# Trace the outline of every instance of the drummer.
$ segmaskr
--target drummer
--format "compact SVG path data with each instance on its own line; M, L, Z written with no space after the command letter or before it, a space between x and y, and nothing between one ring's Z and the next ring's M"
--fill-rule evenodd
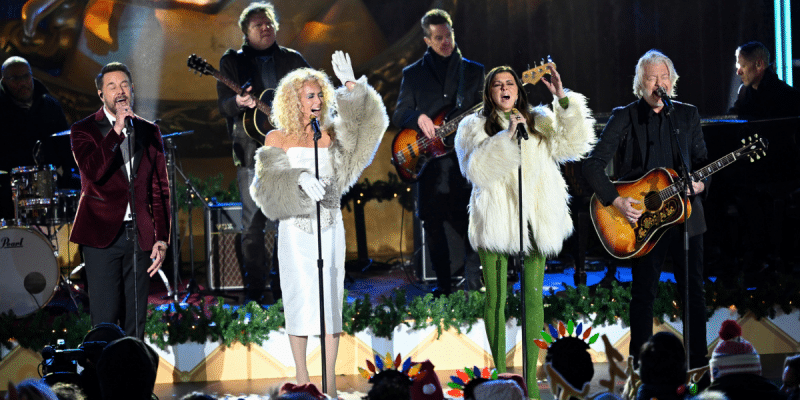
M49 164L53 164L68 172L74 165L67 136L61 140L50 137L55 133L69 129L69 125L60 104L40 81L34 78L30 64L23 57L11 56L2 63L2 77L0 81L0 134L0 218L8 220L14 218L14 209L11 197L10 176L12 169L23 166L34 167Z

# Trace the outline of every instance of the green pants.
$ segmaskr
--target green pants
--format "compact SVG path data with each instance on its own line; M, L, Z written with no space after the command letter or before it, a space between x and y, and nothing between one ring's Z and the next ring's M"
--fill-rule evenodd
M491 252L480 248L478 252L481 260L486 290L486 303L484 315L485 326L495 366L498 372L506 372L506 334L505 325L506 321L505 310L508 289L507 280L508 260L511 256L507 254ZM543 325L543 305L542 294L545 263L545 257L537 252L525 256L523 271L526 295L525 300L525 311L526 335L525 339L527 354L522 355L527 359L528 371L525 377L529 398L540 399L536 376L536 369L538 358L539 348L533 341L541 338L541 332Z

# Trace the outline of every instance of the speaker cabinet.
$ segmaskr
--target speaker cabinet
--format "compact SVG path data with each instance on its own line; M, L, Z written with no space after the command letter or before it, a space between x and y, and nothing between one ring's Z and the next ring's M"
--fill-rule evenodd
M206 210L205 223L208 281L209 286L211 290L238 290L244 288L242 273L243 258L241 246L241 237L243 230L241 223L242 208L240 203L226 203L211 206ZM272 270L272 257L275 244L276 230L268 228L265 234L265 251L268 271Z
M450 270L452 279L457 282L462 280L463 276L457 274L464 266L464 253L465 255L464 241L449 222L444 222L444 226L448 249L451 256ZM425 234L425 225L424 221L420 220L420 248L418 249L420 270L419 275L423 281L436 281L436 274L432 264L430 253L437 250L428 244Z
M207 258L208 264L207 268L209 288L213 290L225 290L244 289L241 267L242 263L241 238L242 227L241 222L241 203L226 203L211 206L206 210L205 231Z

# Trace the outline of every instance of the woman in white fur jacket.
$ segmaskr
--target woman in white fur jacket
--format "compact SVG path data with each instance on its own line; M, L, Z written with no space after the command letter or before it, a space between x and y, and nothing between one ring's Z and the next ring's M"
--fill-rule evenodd
M573 227L569 211L567 185L559 169L562 163L579 159L590 151L595 140L592 117L584 96L574 92L566 92L556 69L550 67L551 79L542 81L556 98L552 105L555 112L546 106L530 107L518 76L509 66L493 68L486 76L483 97L483 110L467 117L460 124L454 141L461 171L473 186L469 208L469 241L480 255L486 288L485 325L496 368L503 373L506 367L505 313L508 259L520 251L518 193L518 167L522 164L524 236L525 317L528 371L526 379L530 398L539 398L535 375L538 349L533 340L541 337L543 322L542 287L546 257L558 254L565 239L571 234ZM529 136L529 140L522 140L520 149L516 134L518 125L523 125Z
M358 179L361 173L371 162L388 124L388 118L380 96L366 81L365 77L355 80L349 57L337 50L333 56L333 70L345 87L335 90L324 72L306 68L298 69L286 75L277 86L270 119L277 128L266 135L264 146L256 152L255 177L250 187L251 195L266 217L279 221L278 254L286 327L295 364L297 385L310 382L305 359L308 335L320 335L320 309L317 228L317 201L320 205L325 316L326 370L326 393L336 398L335 366L342 321L345 249L345 239L340 204L341 197ZM318 120L321 134L316 155L311 119ZM315 157L319 158L319 180L315 176Z

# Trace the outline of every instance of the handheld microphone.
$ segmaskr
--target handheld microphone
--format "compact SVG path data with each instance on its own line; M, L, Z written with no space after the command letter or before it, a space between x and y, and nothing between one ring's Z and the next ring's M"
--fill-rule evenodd
M665 108L671 109L672 108L672 104L671 99L666 92L666 91L663 87L659 86L658 86L655 91L656 95L657 95L661 98Z
M310 120L310 122L312 129L314 133L314 140L319 140L321 137L321 133L319 123L316 117L317 116L311 115Z
M526 140L528 140L528 134L525 125L525 124L521 123L521 122L517 124L516 129L516 133L517 137ZM521 115L517 109L513 107L512 111L512 115Z
M125 118L125 126L129 129L127 130L132 130L133 128L133 118L129 116L128 116L126 117Z

